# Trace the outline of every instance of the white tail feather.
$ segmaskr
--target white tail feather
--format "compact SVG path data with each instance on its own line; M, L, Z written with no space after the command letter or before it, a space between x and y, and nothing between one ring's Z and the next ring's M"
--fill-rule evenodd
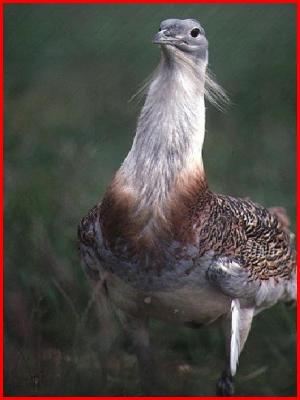
M240 304L238 299L234 299L231 303L231 333L230 356L230 368L232 376L234 376L236 372L237 365L240 352Z

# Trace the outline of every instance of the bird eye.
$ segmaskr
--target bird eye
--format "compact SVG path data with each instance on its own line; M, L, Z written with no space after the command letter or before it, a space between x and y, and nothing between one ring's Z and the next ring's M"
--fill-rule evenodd
M192 29L190 33L193 38L194 36L194 38L198 36L200 33L200 29L196 28Z
M160 26L158 31L161 31L162 30Z

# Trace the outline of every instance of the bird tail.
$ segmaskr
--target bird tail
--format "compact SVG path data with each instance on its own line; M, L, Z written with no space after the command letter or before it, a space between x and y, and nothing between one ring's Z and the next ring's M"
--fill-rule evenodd
M283 227L288 228L290 225L290 220L284 207L274 207L268 208L269 212L272 214L276 215L279 220L283 226Z
M285 298L283 301L285 305L289 308L294 308L297 304L297 268L294 269L291 279L290 279L287 284Z
M297 304L297 268L296 266L292 274L291 279L288 281L286 291L286 297L284 301L285 306L289 308L294 308ZM276 215L285 230L289 233L292 246L295 246L295 234L288 229L291 223L286 211L284 207L272 207L267 210Z

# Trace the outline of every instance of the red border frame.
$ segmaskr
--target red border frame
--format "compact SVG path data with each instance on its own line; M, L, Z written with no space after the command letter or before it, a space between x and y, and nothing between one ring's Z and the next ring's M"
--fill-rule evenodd
M1 50L0 51L0 74L2 78L1 81L1 90L0 103L1 101L0 110L0 119L2 122L2 128L3 126L3 65L3 5L1 5L0 10L0 18L1 22L0 35L1 36L0 41ZM0 353L1 357L0 366L2 380L0 377L0 396L3 397L3 316L3 312L0 321ZM0 289L3 294L3 222L0 225L0 250L2 263L1 266L2 273L0 273ZM0 164L1 176L3 176L3 128L0 135ZM3 221L3 179L0 185L0 213L2 217L1 220ZM3 295L0 297L0 309L3 310Z
M117 4L124 3L266 3L297 4L297 155L300 147L299 129L300 111L300 70L299 61L300 39L300 28L299 24L300 18L300 13L299 0L287 0L283 1L277 0L251 0L247 1L229 0L205 0L207 1L191 0L186 1L178 0L133 0L129 1L125 0L109 0L105 1L91 0L86 1L78 0L67 0L63 1L59 0L46 1L40 0L0 0L0 40L0 72L1 76L0 119L2 122L2 131L0 137L0 171L3 177L3 81L4 77L3 72L3 12L4 4L31 4L80 3L84 4L89 3L113 3ZM0 398L4 398L13 400L22 398L23 397L35 399L55 399L60 397L43 397L39 396L35 397L27 396L18 397L4 396L3 391L3 312L0 321L0 368L2 380L0 378ZM0 185L0 212L3 220L3 179ZM3 260L3 222L0 226L0 252ZM300 371L299 350L297 345L297 383L300 383ZM298 200L299 186L300 164L297 156L297 198ZM300 232L300 214L297 200L297 231ZM297 311L297 342L299 339L298 323L300 316L300 310L298 306ZM275 399L290 399L299 397L299 390L297 386L297 397L272 397ZM3 293L3 274L0 273L0 289ZM121 400L125 397L110 397L98 397L102 399L114 399ZM66 399L88 399L91 397L62 397ZM0 309L3 310L3 295L0 298ZM149 397L126 397L134 399L149 399ZM162 399L171 399L174 397L154 397ZM299 249L300 240L298 233L297 246ZM204 397L208 399L218 399L221 397ZM300 257L298 252L297 262L299 266ZM300 278L298 274L298 288L300 283ZM246 397L234 397L237 399L243 399ZM250 397L253 399L259 399L262 397ZM186 397L175 397L179 399ZM3 261L2 262L2 272L3 270ZM201 398L200 396L194 398Z
M299 152L300 145L299 130L300 106L300 68L299 64L300 44L300 28L299 24L300 20L300 9L298 1L297 2L297 62L297 186L296 184L297 190L297 232L299 232L300 225L299 216L300 218L298 197L299 195L299 177L300 173ZM299 397L300 368L299 347L297 344L297 385L298 383L297 390L297 397ZM300 334L299 331L300 310L298 300L297 303L297 343L299 343ZM300 278L298 273L297 278L297 288L299 288L300 282ZM297 239L297 249L299 249L300 239L298 234ZM299 265L300 258L298 250L297 257L297 265Z
M283 1L279 0L263 0L265 1L257 0L242 1L236 0L209 0L205 1L193 0L186 1L182 0L132 0L106 0L108 1L90 0L85 1L79 0L67 0L63 1L59 0L46 1L48 0L43 1L33 0L29 1L25 0L3 0L2 2L3 4L8 3L12 3L16 4L20 3L35 4L33 3L41 4L64 3L62 4L73 3L80 3L84 4L89 3L116 3L114 4L121 3L279 3L283 4L284 3L288 4L289 3L293 4L297 3L298 5L298 0L287 0Z

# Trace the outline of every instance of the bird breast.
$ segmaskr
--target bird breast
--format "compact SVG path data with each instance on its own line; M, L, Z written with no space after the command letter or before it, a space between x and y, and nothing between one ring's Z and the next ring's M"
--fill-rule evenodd
M108 273L106 281L109 295L114 304L123 311L137 317L142 315L151 318L171 323L187 324L192 323L196 325L205 325L210 324L229 311L231 299L213 288L205 281L204 277L199 275L195 278L193 274L186 278L184 286L173 290L147 290L135 288L121 279L116 274Z

